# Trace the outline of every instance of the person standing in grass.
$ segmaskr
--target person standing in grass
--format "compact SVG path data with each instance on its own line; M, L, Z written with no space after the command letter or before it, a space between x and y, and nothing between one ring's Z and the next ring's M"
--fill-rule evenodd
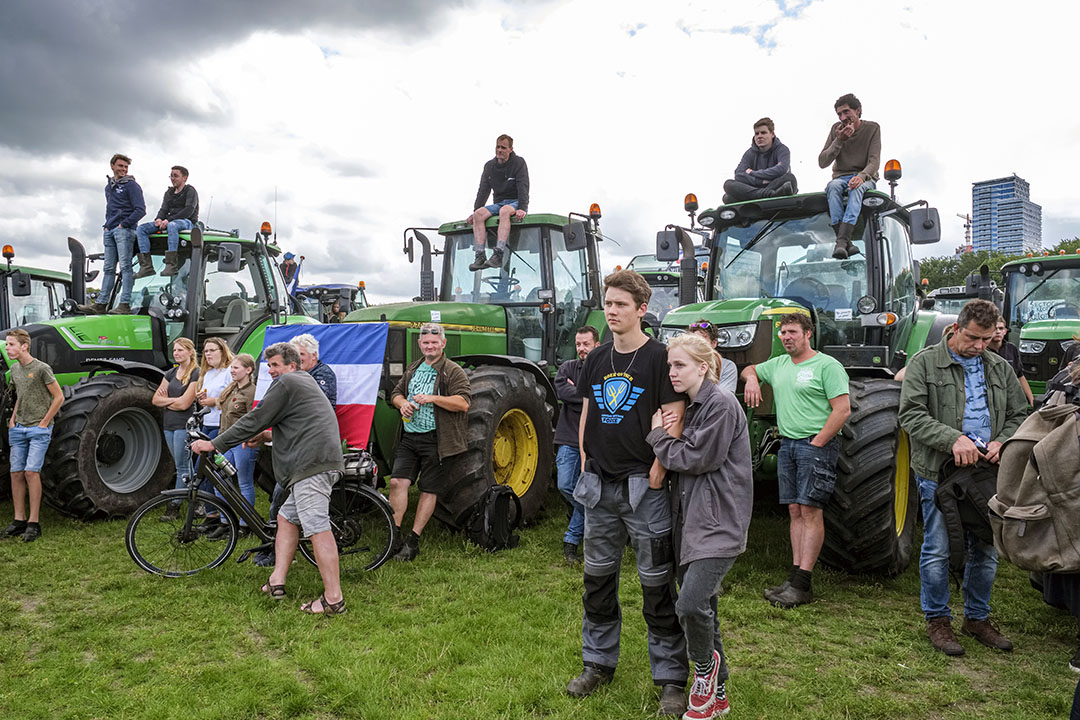
M682 432L678 437L668 433L678 416L658 410L652 418L652 429L646 439L661 464L676 475L672 481L672 507L675 549L680 589L676 608L686 639L688 656L695 669L685 720L708 720L725 714L730 710L725 687L729 675L719 628L717 609L721 583L739 554L745 550L753 500L752 466L746 416L734 395L718 386L720 360L707 341L690 333L673 339L668 347L669 376L675 391L685 393L689 399Z
M252 410L254 402L256 365L254 358L248 354L242 353L233 357L229 369L232 382L222 389L215 402L220 412L220 432L225 432L238 420ZM258 449L254 444L250 445L246 442L229 449L224 455L236 468L238 485L244 498L254 507L255 497L254 471ZM228 526L221 522L208 537L212 539L224 538L228 532ZM247 536L251 531L241 517L240 522L240 536Z
M671 431L679 434L685 402L668 379L665 346L642 333L641 326L652 291L645 279L632 270L619 270L607 276L604 282L604 312L613 340L597 347L586 359L577 383L583 402L579 433L582 469L573 497L585 507L582 672L568 683L567 694L584 698L612 680L618 660L622 619L618 597L620 569L627 542L633 547L643 598L643 613L648 629L648 650L653 683L661 688L660 713L680 716L686 709L685 687L687 678L686 641L676 613L674 559L672 546L670 496L664 484L666 471L645 441L653 414L660 408L677 416Z
M193 406L196 397L198 380L200 375L195 347L191 340L180 336L173 343L173 360L178 364L166 373L152 399L152 404L163 409L163 429L166 441L176 468L175 489L186 488L184 478L192 472L189 454L186 447L186 423L194 411ZM179 502L171 505L160 520L165 521L175 520L178 515L179 506Z
M744 398L748 407L755 408L762 402L760 380L769 383L773 390L775 410L781 438L778 473L780 503L788 506L793 562L788 578L781 585L767 589L763 595L769 602L784 609L813 602L812 572L823 545L825 534L823 509L834 491L839 450L837 435L850 415L848 375L839 361L811 348L812 323L807 313L789 313L780 318L779 336L786 353L743 370Z
M40 471L51 439L53 420L63 401L63 393L49 365L30 355L30 337L26 330L17 327L6 335L5 348L8 357L15 362L10 371L17 396L9 426L10 464L10 482L14 507L14 520L0 534L0 538L19 536L24 542L33 542L41 536L39 516L41 497Z

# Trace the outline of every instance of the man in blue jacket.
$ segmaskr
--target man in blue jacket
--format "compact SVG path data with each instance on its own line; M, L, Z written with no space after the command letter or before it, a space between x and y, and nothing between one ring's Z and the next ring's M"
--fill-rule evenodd
M130 302L133 280L132 257L138 221L145 215L145 204L141 187L128 172L131 158L118 153L113 156L109 162L114 175L108 178L105 189L106 205L103 240L104 244L104 275L100 294L93 306L81 306L82 311L97 314L105 313L115 283L116 266L119 261L122 279L119 303L109 314L131 314Z
M736 169L734 178L724 183L724 204L798 193L796 177L790 171L790 150L774 135L774 123L769 117L763 117L754 124L754 135L752 145L744 154Z

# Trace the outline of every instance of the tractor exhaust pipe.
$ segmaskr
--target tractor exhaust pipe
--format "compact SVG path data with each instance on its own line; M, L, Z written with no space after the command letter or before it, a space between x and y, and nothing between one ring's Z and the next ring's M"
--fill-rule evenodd
M70 271L71 277L71 297L79 304L83 306L86 302L85 294L86 284L86 253L82 244L76 239L72 237L67 238L69 252L71 257Z

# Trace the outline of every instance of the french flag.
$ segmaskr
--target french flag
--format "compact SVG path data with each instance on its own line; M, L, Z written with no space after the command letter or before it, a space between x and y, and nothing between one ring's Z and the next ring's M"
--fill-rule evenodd
M299 324L267 327L263 348L279 342L287 342L296 336L306 333L310 334L319 342L319 360L331 367L337 377L337 399L336 410L341 438L347 441L348 447L365 448L368 442L382 370L388 331L388 323L345 323L341 324ZM256 404L261 399L272 382L265 359L260 357L255 399Z

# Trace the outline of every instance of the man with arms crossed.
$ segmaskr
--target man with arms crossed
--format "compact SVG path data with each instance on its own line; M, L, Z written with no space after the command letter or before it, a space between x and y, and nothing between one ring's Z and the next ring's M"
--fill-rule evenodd
M318 383L307 373L299 371L300 359L296 348L288 343L276 343L266 348L264 354L273 381L260 403L212 441L201 440L191 443L193 452L224 452L273 426L273 464L277 482L292 491L277 515L274 570L261 592L275 600L284 598L286 578L297 548L301 529L310 538L325 591L319 598L303 605L301 609L310 614L337 615L346 611L340 584L337 546L329 521L329 502L333 485L341 478L344 468L336 417L333 409Z
M773 390L773 403L782 440L778 466L779 502L788 505L793 562L788 578L781 585L765 590L765 598L774 605L788 609L813 601L812 572L821 550L825 534L823 511L834 490L839 449L837 434L850 415L848 375L839 361L811 348L812 322L807 314L798 312L781 316L779 335L786 353L760 364L748 366L743 372L745 401L750 408L757 408L763 400L759 380L769 383Z
M934 648L948 655L962 655L965 649L958 642L951 626L949 575L949 539L944 517L933 500L944 462L951 458L957 466L973 465L981 459L997 464L1002 444L1014 434L1026 416L1027 406L1023 391L1007 361L988 349L995 334L999 312L991 301L971 300L962 308L957 320L936 345L924 349L909 359L901 393L899 422L910 438L912 468L915 472L923 516L924 535L920 558L920 598L928 637ZM1008 651L1014 646L989 620L991 591L998 562L997 550L969 534L963 586L964 608L963 633L992 648Z
M742 201L797 193L797 180L790 170L790 150L774 135L774 123L770 118L764 117L755 122L752 146L743 155L735 171L734 178L725 182L723 200L725 204Z
M662 687L660 710L664 715L679 715L686 709L685 687L688 673L685 638L677 617L670 498L664 483L666 473L645 439L651 430L652 416L660 408L676 414L675 434L681 433L684 398L674 391L667 370L665 346L643 334L640 323L647 310L652 288L633 270L619 270L605 278L605 316L614 341L600 345L587 356L577 383L583 402L579 434L582 468L573 497L585 507L584 564L583 672L566 687L569 695L584 698L612 679L618 661L621 619L618 597L619 571L628 537L633 548L643 595L643 612L648 629L648 649L653 682Z

